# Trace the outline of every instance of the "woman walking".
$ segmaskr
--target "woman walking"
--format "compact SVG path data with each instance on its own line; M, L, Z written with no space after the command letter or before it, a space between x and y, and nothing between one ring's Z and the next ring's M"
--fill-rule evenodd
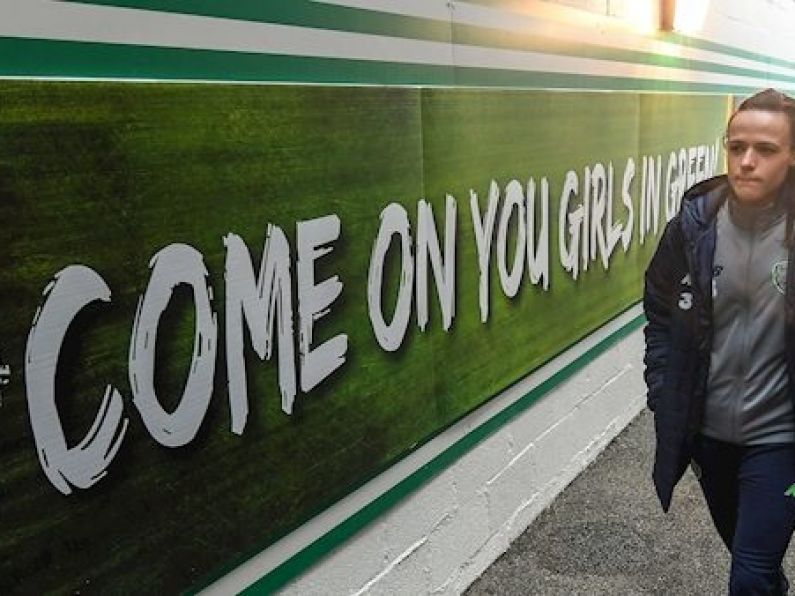
M795 100L770 88L743 101L728 122L725 142L729 174L702 182L686 192L679 214L668 224L645 276L644 308L647 316L645 369L649 407L654 411L657 446L653 478L662 506L667 512L674 487L691 461L715 525L731 554L729 594L786 594L788 585L780 566L795 527L795 384L795 269L787 266L795 255L793 225L795 218Z

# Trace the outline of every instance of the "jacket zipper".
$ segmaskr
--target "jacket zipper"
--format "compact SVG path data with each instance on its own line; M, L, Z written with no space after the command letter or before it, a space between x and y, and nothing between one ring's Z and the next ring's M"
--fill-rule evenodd
M745 396L746 377L748 370L748 356L750 311L752 304L751 295L750 295L753 284L750 283L754 250L758 238L755 227L750 231L749 248L742 279L746 280L742 302L742 340L738 366L739 372L735 382L736 392L735 398L732 402L732 413L733 417L732 424L733 435L736 443L741 443L742 435L741 414Z

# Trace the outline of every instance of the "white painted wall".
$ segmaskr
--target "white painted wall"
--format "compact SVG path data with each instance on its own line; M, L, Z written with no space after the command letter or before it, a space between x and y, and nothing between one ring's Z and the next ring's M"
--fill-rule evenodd
M795 2L791 0L679 0L680 5L707 3L707 16L700 30L687 33L695 37L708 40L795 62L795 46L792 42L792 36L795 29ZM568 8L601 16L609 16L632 25L642 15L658 23L660 11L660 0L540 0L544 3L560 6L559 18L566 20L578 19L576 15L569 14Z
M708 17L699 36L712 40L740 47L763 54L792 61L795 60L795 47L792 42L795 25L795 3L791 0L712 0Z
M547 395L444 472L283 590L288 595L371 594L458 594L477 578L508 546L639 412L645 404L645 387L642 380L643 332L636 331L597 358L553 392Z

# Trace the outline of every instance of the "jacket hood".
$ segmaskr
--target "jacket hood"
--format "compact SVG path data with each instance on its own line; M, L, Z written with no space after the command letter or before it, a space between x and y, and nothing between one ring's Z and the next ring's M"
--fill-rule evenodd
M693 186L685 192L682 202L682 214L693 222L698 228L704 228L714 219L720 207L729 195L729 187L727 175L720 175L700 182Z

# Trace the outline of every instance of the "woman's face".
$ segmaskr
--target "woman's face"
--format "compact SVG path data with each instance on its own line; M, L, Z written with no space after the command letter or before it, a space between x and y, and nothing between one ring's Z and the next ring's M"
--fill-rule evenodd
M789 122L786 113L759 110L744 110L736 113L728 127L726 145L728 160L728 175L730 184L738 200L743 203L760 205L773 200L784 181L791 166L795 165L795 153L791 147Z

